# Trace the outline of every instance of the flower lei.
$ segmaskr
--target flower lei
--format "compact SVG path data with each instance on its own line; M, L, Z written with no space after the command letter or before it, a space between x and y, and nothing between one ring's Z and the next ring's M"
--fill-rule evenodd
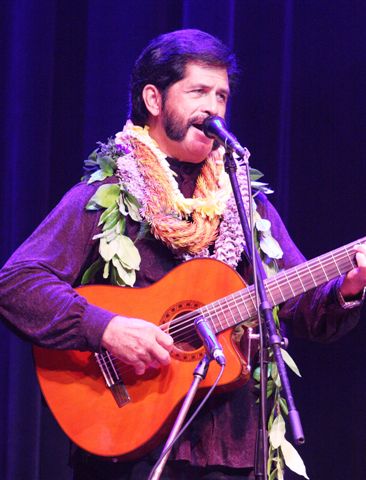
M87 209L107 208L99 223L103 226L103 233L94 238L101 238L100 247L101 256L107 263L111 261L111 249L121 258L115 237L123 235L123 226L119 225L117 215L123 216L122 221L128 214L134 220L148 225L155 237L166 243L175 254L183 260L200 257L211 257L223 261L235 269L240 259L245 243L228 176L224 170L221 149L211 154L203 166L193 198L186 198L182 195L164 154L160 150L154 140L149 136L148 129L135 126L128 120L123 130L106 144L99 144L99 149L93 152L86 162L86 166L98 169L90 176L88 184L113 175L117 176L119 184L102 185L87 205ZM270 222L263 220L256 214L259 233L263 250L270 259L280 258L282 254L278 244L270 235ZM247 210L249 209L249 196L246 190L246 177L244 168L238 168L238 177ZM266 193L273 193L264 183L258 181L262 174L252 168L251 175L253 187ZM117 278L117 285L131 284L114 276L113 281ZM112 258L112 268L116 268L117 260ZM213 251L210 255L208 247L213 243ZM107 267L105 273L110 273Z
M88 172L84 179L91 183L113 176L118 177L118 183L104 184L99 187L86 206L87 210L103 210L98 225L102 227L102 233L95 235L92 239L99 239L99 257L83 275L82 284L89 283L98 271L103 267L103 277L120 286L133 286L136 280L136 272L139 268L141 259L135 244L148 230L158 239L164 242L183 261L200 257L210 257L224 262L234 268L238 265L245 245L245 241L228 177L224 169L221 148L209 155L197 180L197 185L192 198L185 198L180 191L165 155L161 152L156 143L149 135L148 128L137 127L128 121L122 131L117 133L114 139L109 139L107 144L101 143L85 162L85 167ZM268 463L269 479L283 479L284 462L292 469L307 478L305 468L297 452L285 438L285 426L281 411L287 414L286 400L281 397L281 384L275 364L270 357L268 368L268 387L267 396L274 395L274 403L269 419L270 446ZM261 218L252 199L257 243L268 277L277 271L277 259L281 258L283 253L278 243L271 235L271 225L269 221ZM237 175L246 210L250 209L245 168L238 168ZM140 224L140 232L134 243L125 233L127 216ZM272 193L266 184L258 181L262 174L252 168L250 172L252 186L255 190ZM287 352L283 350L285 363L298 374L297 367ZM259 382L259 372L256 368L252 377ZM279 325L276 306L275 317ZM208 248L213 244L212 253Z
M129 121L123 131L116 135L116 142L124 144L129 143L132 148L130 153L117 161L117 175L122 183L125 183L126 166L130 164L129 160L135 162L143 181L145 188L143 192L136 193L137 198L144 207L143 215L150 226L152 234L164 243L177 254L184 252L195 254L201 251L217 239L220 217L224 210L230 193L230 187L224 168L220 152L213 152L206 160L199 175L194 193L192 198L186 198L182 195L164 154L159 150L157 145L148 134L148 128L136 127Z

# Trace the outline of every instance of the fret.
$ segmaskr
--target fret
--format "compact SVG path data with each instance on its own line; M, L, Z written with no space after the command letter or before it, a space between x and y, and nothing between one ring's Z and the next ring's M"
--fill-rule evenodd
M246 291L248 294L250 298L252 305L253 309L253 313L252 314L249 318L255 314L256 314L257 310L257 303L255 300L254 302L255 296L254 294L254 300L252 294L254 293L254 289L253 286L246 288Z
M299 276L298 268L294 267L294 271L296 274L298 279L299 279L303 292L306 292L306 290L303 283L300 274Z
M219 313L218 314L215 310L213 316L211 311L211 317L206 317L206 318L209 322L212 329L216 332L222 331L225 327L219 328L220 325L221 327L221 322L220 320L221 316L221 312Z
M283 294L281 287L279 285L277 277L280 275L274 275L276 276L270 278L275 281L277 288L277 289L279 292L282 298L282 301L285 301L286 299L284 295ZM281 277L283 274L283 272L281 272ZM281 302L276 302L276 304L279 303Z
M308 271L309 272L313 283L315 287L318 285L314 277L311 269L308 262L306 262L305 265L307 267Z
M229 298L228 307L233 320L233 324L238 323L237 320L237 314L238 316L238 313L241 320L241 316L240 309L237 307L235 298L234 294L230 294L228 298ZM235 315L234 309L235 307L236 313Z
M302 265L293 267L276 275L266 280L267 283L266 288L268 293L275 305L286 300L297 294L305 292L348 271L349 269L349 262L353 265L352 259L349 252L354 243L306 262ZM286 281L289 288L281 289ZM365 241L365 238L356 242L361 243Z
M251 317L250 312L247 305L247 301L243 298L242 299L242 303L244 306L246 310L247 314L247 318L250 318ZM250 287L249 287L244 290L245 295L246 294L249 294L250 297Z
M350 256L348 249L345 247L343 247L343 248L346 253L347 257L349 260L351 267L352 268L356 266L354 258Z
M240 321L243 321L245 319L242 316L242 315L241 311L237 302L237 295L235 293L231 295L231 296L234 301L235 307L239 315L240 319ZM249 312L246 306L245 302L243 302L248 313L249 315Z
M206 311L206 315L204 312L203 315L206 320L210 322L211 327L214 329L215 333L220 332L218 331L222 331L217 328L217 324L214 320L213 322L214 318L219 319L220 313L217 308L218 306L222 309L221 302L214 302L214 303L201 307L201 311Z
M352 247L357 243L365 243L366 237L357 241L304 263L282 271L274 276L265 279L265 287L269 298L274 306L309 290L347 272L355 263L351 253ZM241 322L256 317L257 305L255 297L254 287L250 286L225 298L215 302L211 306L216 309L215 315L218 315L219 324L216 328L216 332L236 325ZM230 319L227 315L227 309L230 313ZM226 325L221 320L222 318L228 324ZM219 307L220 312L216 311Z
M334 257L333 252L330 252L330 254L332 257L334 264L336 267L339 275L342 275L342 273L339 269L338 265Z
M325 270L321 261L320 257L317 257L318 262L321 267L322 270L324 274L326 281L329 281L329 278Z
M206 319L212 323L211 319L216 313L216 308L215 306L217 302L213 302L215 303L204 305L198 309L193 312L195 318L198 318L200 315L200 311L202 315Z
M276 302L272 294L271 288L266 285L266 289L267 293L271 298L272 302L272 306L277 304L276 303ZM265 283L267 284L268 282L266 281Z
M322 263L325 267L328 278L329 279L336 278L339 274L339 269L337 264L334 259L333 254L329 254L327 255L322 257L321 259Z
M307 291L314 287L314 283L312 279L311 275L309 275L309 269L308 265L304 264L301 265L293 268L296 269L296 274L297 278L301 277L301 288L303 291ZM288 275L292 275L292 269L288 269Z
M225 330L225 329L238 323L229 305L229 296L222 299L211 304L211 307L213 307L213 312L208 312L212 327L214 327L215 333ZM231 322L229 321L226 313L228 310L231 314L233 321ZM216 318L218 322L212 320ZM222 322L223 319L224 325Z
M313 287L316 286L320 285L326 281L327 281L327 276L324 277L323 273L324 273L321 263L321 261L320 257L316 257L318 258L313 259L308 262L307 261L308 270L310 274L312 281Z
M217 316L218 321L220 325L221 328L222 326L221 320L221 316L219 313ZM225 313L223 308L221 302L219 304L221 308L221 311L225 319ZM215 331L217 331L216 327L216 323L215 326Z
M292 293L292 296L295 297L296 295L292 287L291 282L290 282L285 270L284 269L283 274L284 276L287 282L287 283L289 286Z

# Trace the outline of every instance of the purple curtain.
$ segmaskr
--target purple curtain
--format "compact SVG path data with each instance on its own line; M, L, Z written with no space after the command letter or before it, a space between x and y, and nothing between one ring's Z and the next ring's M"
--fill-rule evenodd
M81 175L82 161L99 140L104 140L122 127L127 111L129 74L134 61L148 40L161 33L180 28L201 28L221 38L237 52L242 70L242 82L230 106L229 121L232 129L252 153L251 164L265 173L265 178L276 191L273 200L286 222L294 239L306 256L313 257L365 235L366 123L366 2L356 0L327 2L282 0L126 0L122 2L109 0L2 0L0 26L1 70L0 81L1 154L0 205L1 232L0 259L2 264ZM364 337L366 333L365 312L358 328L337 344L324 346L293 340L290 350L303 373L303 380L294 379L295 396L303 421L307 442L301 451L311 478L362 479L366 469L364 432L366 393L363 378ZM30 345L15 335L5 323L0 323L0 380L0 479L69 479L72 475L67 463L69 443L42 402L34 374Z

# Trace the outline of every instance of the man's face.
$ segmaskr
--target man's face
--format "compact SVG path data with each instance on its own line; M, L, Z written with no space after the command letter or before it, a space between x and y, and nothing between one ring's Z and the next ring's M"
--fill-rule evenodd
M164 153L179 160L194 163L202 162L212 150L213 141L192 125L202 123L205 118L210 115L218 115L224 118L229 92L228 74L225 68L207 66L191 63L186 66L184 78L171 86L168 90L160 111L155 117L150 126L150 134L157 142Z

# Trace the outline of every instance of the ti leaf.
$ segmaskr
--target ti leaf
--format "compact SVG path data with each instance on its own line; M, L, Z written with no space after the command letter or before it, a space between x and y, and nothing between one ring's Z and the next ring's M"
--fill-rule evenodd
M280 406L285 415L288 415L288 408L286 399L282 397L280 397L279 400Z
M118 184L107 184L105 185L101 185L89 201L86 208L90 210L89 206L94 205L103 208L108 208L116 204L120 193L120 188Z
M280 447L285 437L286 428L285 427L285 423L283 418L282 415L278 415L274 420L272 424L269 436L270 442L273 448L276 449Z
M96 274L101 268L103 263L101 258L99 258L94 262L90 265L90 266L84 273L81 280L81 285L84 285L90 283L94 278Z
M108 177L113 175L115 166L115 161L110 157L108 156L98 157L98 165L99 163L101 169L105 174Z
M272 362L271 376L274 381L277 388L281 388L281 380L278 371L277 364L274 362Z
M89 154L88 159L89 160L95 161L94 162L95 164L97 157L98 149L99 148L95 149Z
M290 355L287 351L288 350L281 349L281 353L284 361L287 365L294 373L300 377L301 377L301 375L297 366L294 361Z
M87 183L90 184L97 181L102 181L109 176L103 171L99 169L92 173Z
M281 444L281 450L283 454L286 466L299 475L300 475L309 480L309 477L307 476L306 469L304 463L299 454L292 444L285 439Z
M110 261L107 261L105 264L103 272L103 278L106 279L109 277L110 267Z
M116 226L115 228L117 235L123 234L125 230L126 220L126 218L124 217L119 217L119 221Z
M101 214L100 219L98 225L99 226L106 222L110 215L113 215L115 211L119 210L118 209L116 205L112 205L112 206L108 208Z
M133 286L136 280L136 275L135 270L129 270L124 267L116 256L112 258L112 263L115 268L116 268L117 272L117 284L122 285L120 286L124 285Z
M268 380L267 385L267 398L269 398L272 394L274 390L275 385L273 381L274 380Z
M256 367L254 371L252 376L254 380L256 380L258 383L260 380L260 367L258 367L260 366Z
M128 213L133 220L137 222L140 222L142 219L139 212L139 205L132 201L127 197L125 197L124 202L127 208L128 212Z
M274 469L273 469L271 473L269 475L268 479L271 480L278 480L277 473L277 468L276 468Z
M116 253L120 260L123 266L128 269L138 270L140 265L141 259L140 255L138 250L131 239L124 235L119 235L116 239L117 245L117 249Z
M250 168L250 179L253 181L257 180L262 177L264 176L264 174L258 170L253 168Z
M111 229L112 229L116 226L118 221L119 221L120 216L117 207L116 209L112 211L111 215L107 218L103 227L104 232L105 231Z

